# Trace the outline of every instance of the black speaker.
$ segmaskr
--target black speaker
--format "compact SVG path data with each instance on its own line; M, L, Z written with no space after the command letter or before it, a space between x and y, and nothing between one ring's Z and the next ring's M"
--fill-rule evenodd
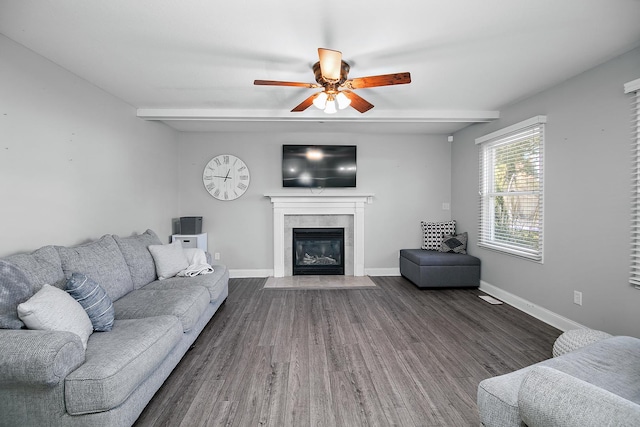
M202 234L202 217L200 216L198 217L180 217L180 234L187 235L198 234Z

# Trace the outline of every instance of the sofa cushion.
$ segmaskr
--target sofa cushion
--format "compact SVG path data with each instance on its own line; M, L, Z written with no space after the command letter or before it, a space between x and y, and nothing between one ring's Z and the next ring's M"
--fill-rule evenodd
M21 303L27 301L32 294L32 286L30 281L21 269L11 263L4 260L0 260L0 329L21 329L25 324L18 318L17 306Z
M180 320L184 332L190 332L209 304L209 292L201 286L190 286L175 289L153 290L142 289L133 291L114 303L116 319L133 319L164 315L174 315Z
M15 265L23 271L32 284L32 295L40 289L45 283L63 289L65 284L66 280L61 264L61 260L57 250L54 246L45 246L29 254L22 254L12 255L3 259Z
M475 265L480 266L480 259L476 257L466 254L449 253L437 251L417 249L402 249L400 252L400 257L408 260L420 266L456 266L460 265L465 266Z
M133 283L129 269L119 248L112 236L106 235L96 241L74 247L57 247L65 276L68 280L74 272L82 273L91 278L101 285L113 301L133 290Z
M635 403L640 404L640 352L640 339L622 336L618 336L602 340L561 356L542 362L543 366L548 366L588 382L609 391Z
M440 250L444 234L445 235L454 235L456 230L455 231L456 223L454 219L450 221L442 222L428 222L422 221L421 224L423 231L423 244L421 248L427 250Z
M29 329L53 331L62 331L73 332L79 336L86 349L88 338L94 330L88 316L80 304L64 291L55 287L45 284L39 291L23 303L19 304L17 308L19 317Z
M105 411L116 407L123 403L136 388L157 369L182 337L182 329L178 320L173 316L161 316L142 319L116 320L111 332L91 335L87 350L85 363L65 378L65 401L67 412L73 415Z
M151 245L161 245L162 243L156 234L153 230L148 230L141 234L125 237L113 236L120 249L129 268L135 290L157 279L156 268L153 258L148 248Z
M211 302L217 302L223 293L225 289L229 274L226 266L222 265L213 265L213 273L191 277L176 277L167 279L162 281L158 280L150 283L142 289L146 290L174 289L183 288L187 286L200 286L204 287L208 290Z
M73 273L71 278L67 282L66 290L75 300L79 302L87 314L92 324L95 331L105 332L111 330L114 320L114 310L112 302L102 287L97 283L82 273Z
M182 244L178 239L172 243L165 245L153 245L149 246L149 251L150 251L155 263L157 276L161 280L176 276L179 272L188 268L189 267L189 263L183 249Z

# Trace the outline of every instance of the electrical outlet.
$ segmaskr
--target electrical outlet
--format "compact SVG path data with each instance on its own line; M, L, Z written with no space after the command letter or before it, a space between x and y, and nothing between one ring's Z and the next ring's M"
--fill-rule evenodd
M216 260L220 260L220 253L216 252L215 254L214 252L214 259Z
M450 210L450 203L444 202L442 204L442 210Z
M582 292L574 290L574 304L576 304L582 306Z

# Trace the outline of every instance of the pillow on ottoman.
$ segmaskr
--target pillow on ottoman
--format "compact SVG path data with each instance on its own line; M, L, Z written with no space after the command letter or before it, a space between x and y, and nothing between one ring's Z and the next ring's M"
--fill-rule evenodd
M424 250L440 250L444 234L445 235L451 235L455 234L455 230L456 224L455 219L451 221L443 222L428 222L422 221L421 224L423 231L423 244L421 248Z
M465 232L457 235L445 235L440 248L440 252L449 252L453 253L466 254L466 250L468 238L468 234L469 233Z
M31 283L23 271L11 263L4 260L0 260L0 329L20 329L24 326L23 322L19 319L17 309L18 304L27 301L31 295Z

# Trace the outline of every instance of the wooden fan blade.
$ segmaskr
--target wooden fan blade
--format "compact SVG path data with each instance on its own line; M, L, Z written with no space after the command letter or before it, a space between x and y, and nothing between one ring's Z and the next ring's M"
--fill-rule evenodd
M405 72L403 73L398 73L383 75L356 78L346 81L343 86L351 89L355 89L402 84L407 84L411 82L410 72Z
M321 87L317 84L313 83L289 82L283 81L261 80L254 80L254 85L280 86L290 86L297 87L312 88L316 88Z
M301 112L305 110L310 106L311 106L316 97L323 92L319 92L319 93L314 94L307 98L303 101L297 106L290 111L292 112Z
M321 75L327 80L339 80L341 76L342 60L342 53L338 51L322 48L318 48L319 61L320 65Z
M375 106L370 103L363 98L353 92L346 90L341 91L351 100L350 106L352 107L361 113L363 113L369 110Z

